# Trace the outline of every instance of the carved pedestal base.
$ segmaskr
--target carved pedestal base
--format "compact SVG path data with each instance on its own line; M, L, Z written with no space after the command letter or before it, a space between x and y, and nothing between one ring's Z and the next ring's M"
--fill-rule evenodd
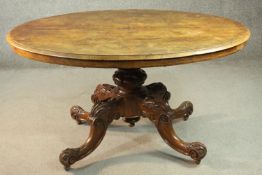
M90 123L90 130L89 135L85 143L81 146L77 148L69 148L63 151L60 155L60 161L64 166L68 170L72 164L88 155L95 150L102 140L106 132L108 125L115 119L123 118L125 122L129 123L129 126L134 126L137 121L139 121L140 117L145 117L151 120L155 125L160 135L168 145L177 151L192 158L198 164L205 157L207 150L205 146L202 143L196 142L189 143L182 140L177 136L173 128L172 120L181 118L187 120L193 111L193 107L192 103L187 101L182 103L178 108L173 109L169 106L168 101L170 97L170 94L162 83L155 83L145 86L143 84L147 76L145 72L141 69L118 69L113 76L114 83L118 86L114 86L106 84L99 84L91 98L94 104L90 113L85 111L80 106L75 106L71 108L71 115L79 124L86 123Z

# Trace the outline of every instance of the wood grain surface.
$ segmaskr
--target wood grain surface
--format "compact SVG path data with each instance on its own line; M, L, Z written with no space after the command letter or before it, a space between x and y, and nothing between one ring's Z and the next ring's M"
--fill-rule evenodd
M225 56L233 53L241 49L249 38L250 34L249 30L243 25L239 23L225 18L195 13L191 13L172 11L148 10L109 10L107 11L93 11L68 14L39 19L20 25L11 30L7 36L7 40L15 51L22 56L36 60L51 63L85 67L106 67L133 68L171 65L188 63L207 60Z

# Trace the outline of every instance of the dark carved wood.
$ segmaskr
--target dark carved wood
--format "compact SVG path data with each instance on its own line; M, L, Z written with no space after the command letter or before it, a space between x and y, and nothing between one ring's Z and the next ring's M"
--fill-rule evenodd
M83 145L77 148L69 148L63 151L60 155L60 161L65 167L67 170L75 162L85 157L97 148L97 147L102 140L106 132L108 125L115 119L122 117L125 122L129 123L129 126L133 126L139 121L140 117L147 117L154 123L159 133L169 146L177 151L190 157L198 163L205 157L207 150L205 146L198 142L193 142L191 143L185 142L177 136L173 128L172 120L181 118L187 120L193 111L193 107L192 103L187 101L182 103L178 108L173 109L169 106L168 101L171 96L166 87L161 83L155 83L145 86L143 84L147 77L146 73L141 69L118 69L113 76L114 83L118 86L114 86L106 84L102 84L98 85L91 98L94 104L94 105L90 113L84 111L81 107L77 106L72 107L71 112L71 117L81 124L87 122L90 124L90 130L89 137Z
M195 163L200 163L201 159L205 157L207 151L205 146L202 144L198 142L188 143L185 142L177 136L173 128L172 123L172 119L176 118L176 110L172 110L167 103L163 101L158 101L157 99L155 100L145 100L143 105L142 107L144 111L144 112L148 117L155 125L157 128L159 133L165 142L171 147L177 151L184 154L189 156L197 162ZM186 110L184 110L185 114L181 116L188 115ZM177 114L181 115L181 112Z
M140 117L136 117L130 118L131 117L128 118L124 117L123 120L124 121L128 123L129 123L129 125L130 127L134 127L136 122L138 122L140 119Z
M117 86L124 90L125 92L135 90L141 88L145 81L147 77L147 75L145 71L141 69L120 69L116 71L113 76L113 80Z
M71 115L72 118L77 121L78 124L88 123L90 124L92 120L90 118L90 114L83 109L79 106L73 106L70 111Z
M102 140L106 132L108 125L113 121L115 114L114 115L114 110L117 106L117 102L113 100L111 101L100 101L98 102L94 105L90 114L90 120L92 120L92 122L90 122L90 129L89 136L84 144L78 148L68 148L61 153L60 156L60 161L64 166L66 170L68 170L72 164L81 159L85 157L89 154L95 150Z
M172 118L175 119L179 119L181 118L186 121L192 113L193 111L193 104L191 102L187 101L186 101L182 103L178 108L174 109L174 114Z

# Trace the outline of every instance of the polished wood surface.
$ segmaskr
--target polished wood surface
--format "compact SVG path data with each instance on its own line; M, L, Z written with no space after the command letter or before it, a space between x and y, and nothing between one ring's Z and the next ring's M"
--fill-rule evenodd
M147 77L146 73L141 69L120 69L115 72L113 79L116 85L102 84L98 85L91 98L94 104L90 112L86 112L80 106L75 106L71 108L71 115L79 124L86 123L90 123L90 130L88 138L81 146L74 148L66 148L60 155L60 161L64 166L67 171L71 165L85 157L95 150L102 140L105 135L107 129L111 122L120 118L123 118L125 122L129 123L129 126L133 127L138 120L142 117L148 118L154 124L163 140L173 149L185 155L190 156L198 165L205 156L207 152L206 146L199 142L186 142L179 138L175 132L172 124L172 120L179 119L187 120L193 111L193 105L190 101L183 102L178 108L173 109L169 106L168 102L171 96L166 87L161 83L154 83L147 85L143 85Z
M244 45L250 36L250 32L246 27L239 23L225 18L195 13L178 12L174 11L146 10L109 10L107 11L96 11L68 14L40 19L23 24L10 31L7 37L8 42L17 53L25 57L44 62L84 67L104 67L127 68L133 68L174 65L207 60L226 56L240 50Z

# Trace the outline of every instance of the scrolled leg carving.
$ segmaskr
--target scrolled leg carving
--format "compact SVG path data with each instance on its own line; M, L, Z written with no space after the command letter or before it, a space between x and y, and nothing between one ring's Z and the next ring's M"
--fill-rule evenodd
M105 135L108 126L112 121L113 120L115 115L114 116L116 106L117 106L115 101L108 101L106 102L100 102L94 105L92 110L90 114L90 121L91 119L90 126L90 130L89 135L87 139L84 143L84 144L77 148L68 148L63 151L60 155L59 157L60 161L64 166L67 171L73 163L74 164L77 161L82 159L94 151L101 142Z
M102 101L106 101L111 99L115 99L117 98L119 93L119 89L114 86L107 84L100 84L96 87L96 91L95 89L93 96L92 94L91 99L93 103L97 103Z
M181 118L185 120L185 121L188 120L189 116L192 114L193 110L193 104L191 102L187 101L184 102L177 108L173 110L174 114L172 117L174 119L179 119Z
M66 149L61 153L59 157L60 161L64 166L65 170L69 170L71 165L75 163L79 158L79 156L80 148L68 148Z
M97 118L91 123L90 128L91 126L89 136L84 144L78 148L68 148L66 149L61 153L59 158L61 163L63 164L66 170L69 170L70 166L76 162L77 161L82 159L88 155L95 150L102 140L106 132L108 123L107 123L103 120L99 118Z
M76 120L78 124L89 123L89 125L92 120L90 118L90 114L84 110L79 106L73 106L70 110L71 117L75 120Z
M201 161L205 156L207 152L207 150L205 146L206 145L201 144L203 143L197 142L193 142L191 143L187 143L187 147L189 155L192 159L196 161L197 164L200 164Z
M168 102L168 99L169 101L171 95L169 91L168 93L166 86L162 83L158 82L159 83L153 83L149 85L146 86L148 93L148 97L146 98L151 99L153 99L161 101Z
M168 104L164 101L154 100L145 100L142 106L142 109L146 115L155 125L160 135L167 144L174 149L179 152L185 155L190 156L198 165L205 156L207 152L206 148L202 143L196 142L189 143L185 142L177 136L173 128L172 122L174 114L174 110L171 109ZM183 104L181 108L178 110L182 109L184 110L181 111L188 111L183 109L183 108L190 103L186 103L188 104ZM184 109L188 109L191 107L187 107ZM185 114L184 112L181 112L181 114Z

